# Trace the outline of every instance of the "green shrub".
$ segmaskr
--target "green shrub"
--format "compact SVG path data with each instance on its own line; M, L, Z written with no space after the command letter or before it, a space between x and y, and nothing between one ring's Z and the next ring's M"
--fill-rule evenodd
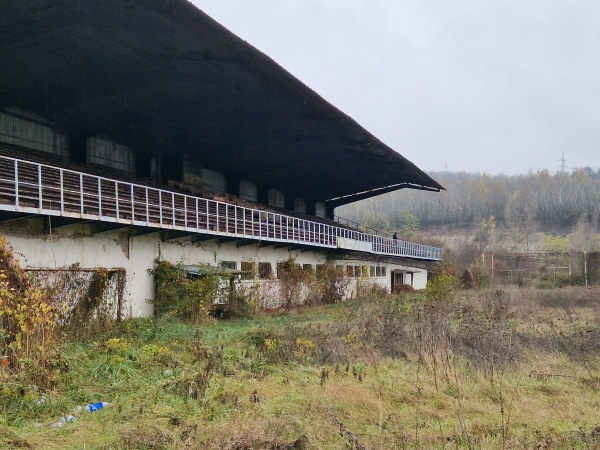
M448 300L452 298L455 290L460 286L460 282L459 277L455 274L447 267L442 265L439 265L430 272L430 276L427 283L426 290L427 297L432 300Z
M12 247L0 235L0 356L8 357L9 370L15 373L17 377L34 383L41 386L53 386L56 376L55 366L59 363L58 347L60 339L57 321L60 312L58 306L50 292L34 284L15 258Z
M216 274L209 273L194 277L189 277L185 271L178 265L174 265L161 259L157 259L155 268L149 272L154 276L155 290L155 299L150 301L154 305L155 316L171 315L187 321L197 322L206 319L210 314L218 290L220 277Z

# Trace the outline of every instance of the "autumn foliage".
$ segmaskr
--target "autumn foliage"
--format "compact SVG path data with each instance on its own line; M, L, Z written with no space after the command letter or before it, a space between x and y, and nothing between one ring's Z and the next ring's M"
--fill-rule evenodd
M7 243L5 238L0 236L0 355L8 356L11 368L17 368L22 365L30 363L42 367L47 361L56 338L56 319L58 315L50 296L45 290L35 285L27 274L20 266L14 255L12 247Z

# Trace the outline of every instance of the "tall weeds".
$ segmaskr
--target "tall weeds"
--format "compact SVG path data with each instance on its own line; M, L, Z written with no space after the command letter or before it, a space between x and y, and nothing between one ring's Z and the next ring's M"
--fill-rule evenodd
M41 385L48 385L52 383L53 379L51 368L52 361L57 355L56 347L59 338L56 320L60 312L50 296L42 288L34 286L30 278L20 266L14 255L14 251L4 238L0 236L0 354L8 357L10 369L14 372L21 370L27 372L32 381Z

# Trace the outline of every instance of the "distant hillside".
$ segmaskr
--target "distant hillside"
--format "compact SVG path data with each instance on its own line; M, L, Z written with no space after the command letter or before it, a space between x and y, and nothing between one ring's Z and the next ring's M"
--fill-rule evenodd
M600 171L589 168L574 169L571 173L550 173L546 170L515 176L444 172L435 172L430 175L447 189L439 193L405 189L338 208L336 214L363 224L390 232L398 230L402 235L426 230L437 236L443 230L462 230L460 234L470 234L471 240L484 239L492 226L496 233L497 245L526 248L532 243L546 239L550 235L570 236L569 246L591 251L590 246L600 246L594 237L599 227L600 211Z

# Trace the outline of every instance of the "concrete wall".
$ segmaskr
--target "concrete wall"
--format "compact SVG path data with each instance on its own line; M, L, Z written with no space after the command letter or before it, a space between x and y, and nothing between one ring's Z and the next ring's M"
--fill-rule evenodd
M239 270L243 261L270 262L275 277L277 263L293 257L299 265L311 264L314 271L317 264L323 264L327 262L324 252L291 250L287 248L263 247L254 244L238 247L235 242L220 244L213 240L193 243L191 237L162 241L159 232L134 237L125 229L93 234L93 224L77 224L58 228L48 231L47 218L31 218L0 224L0 234L4 235L15 250L23 267L44 268L65 268L77 263L83 268L124 268L126 272L125 315L140 316L152 315L152 307L145 301L154 297L152 277L149 272L158 256L173 263L218 265L221 261L235 261ZM354 260L349 261L329 261L336 265L375 266L385 267L385 276L360 278L362 283L366 281L377 284L390 291L393 271L419 271L413 275L413 288L422 289L426 286L427 270L394 264ZM279 299L277 280L254 280L243 283L256 285L260 288L263 308L277 306ZM356 294L357 278L350 278L348 284L348 297Z

